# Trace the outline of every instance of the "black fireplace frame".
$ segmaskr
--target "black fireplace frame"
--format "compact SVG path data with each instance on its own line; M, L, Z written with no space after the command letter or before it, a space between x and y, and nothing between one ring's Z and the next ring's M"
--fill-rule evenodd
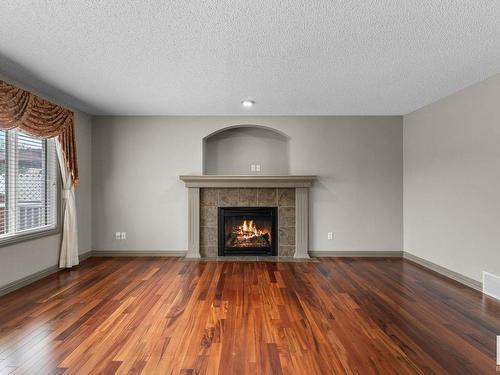
M276 256L277 252L277 244L278 240L277 225L278 218L277 213L277 207L218 207L218 256L250 256L263 255ZM271 246L267 247L248 247L244 248L238 247L225 247L225 217L238 216L245 216L245 214L255 217L263 216L272 218L271 225L272 237Z

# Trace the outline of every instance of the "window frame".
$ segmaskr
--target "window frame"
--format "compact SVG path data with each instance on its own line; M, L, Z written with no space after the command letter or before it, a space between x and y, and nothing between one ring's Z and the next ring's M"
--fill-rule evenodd
M62 196L61 192L62 188L62 179L60 171L59 162L56 155L55 167L56 183L56 197L55 201L56 209L56 226L48 229L38 228L31 229L16 233L4 238L0 238L0 248L41 238L56 235L62 233ZM6 129L6 139L11 136ZM6 150L7 154L10 150ZM18 130L12 129L16 131Z

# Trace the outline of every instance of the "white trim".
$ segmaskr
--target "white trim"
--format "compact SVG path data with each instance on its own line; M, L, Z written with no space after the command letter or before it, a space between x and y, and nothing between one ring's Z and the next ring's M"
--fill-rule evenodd
M0 287L0 296L7 294L37 281L50 275L61 271L57 264L49 267L22 278L9 283ZM79 257L82 261L91 257L93 252L89 251L88 252L80 254Z
M310 250L309 253L311 256L320 257L403 257L403 251L322 251Z
M492 277L496 279L500 279L500 277L499 276L492 273L486 271L482 271L482 292L487 295L498 300L500 300L500 295L496 295L487 291L486 289L485 276L487 275Z
M187 251L180 250L176 251L177 250L169 251L138 251L130 250L132 251L120 250L93 250L91 257L119 257L123 256L140 257L183 257L186 255Z
M303 175L305 176L297 175L269 176L259 175L233 175L229 176L219 175L182 175L178 178L184 182L186 187L201 188L290 188L311 187L313 182L318 178L315 176Z
M410 253L405 251L403 257L408 260L418 264L440 274L456 281L471 288L482 292L482 282L473 279L451 270L427 260L419 257Z
M56 265L52 266L32 274L22 278L9 283L5 285L0 287L0 296L7 294L23 287L33 283L41 279L59 271L59 267Z
M17 189L11 187L16 187L17 183L16 172L17 168L16 157L16 133L8 130L6 133L6 146L7 176L5 186L5 192L7 196L6 211L7 209L7 224L5 228L6 233L11 233L13 237L16 235L17 217L16 199Z
M309 217L308 188L297 187L295 190L295 251L294 258L299 259L309 259L310 257L308 253L309 241Z
M186 258L200 258L200 188L190 187L188 190L188 250L186 254Z

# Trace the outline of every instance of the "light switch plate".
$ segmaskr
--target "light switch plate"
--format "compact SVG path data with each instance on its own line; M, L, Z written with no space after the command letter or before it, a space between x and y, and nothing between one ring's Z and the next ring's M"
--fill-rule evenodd
M256 171L256 167L255 164L252 164L251 167L251 171L254 172Z
M333 238L333 232L328 232L327 236L328 240L332 240Z
M121 239L124 240L126 239L126 232L121 232Z
M117 240L121 239L121 232L116 232L115 235L115 239Z
M261 166L262 165L258 164L254 167L257 167L254 169L258 172L262 171L261 170Z

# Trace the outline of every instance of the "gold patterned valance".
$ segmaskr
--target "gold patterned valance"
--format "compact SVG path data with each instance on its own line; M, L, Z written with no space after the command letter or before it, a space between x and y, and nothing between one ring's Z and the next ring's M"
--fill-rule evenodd
M12 85L0 79L0 129L6 130L17 129L32 136L45 139L49 138L58 137L64 155L66 166L72 178L74 185L78 187L79 181L74 130L74 116L73 112L39 97L29 92Z

